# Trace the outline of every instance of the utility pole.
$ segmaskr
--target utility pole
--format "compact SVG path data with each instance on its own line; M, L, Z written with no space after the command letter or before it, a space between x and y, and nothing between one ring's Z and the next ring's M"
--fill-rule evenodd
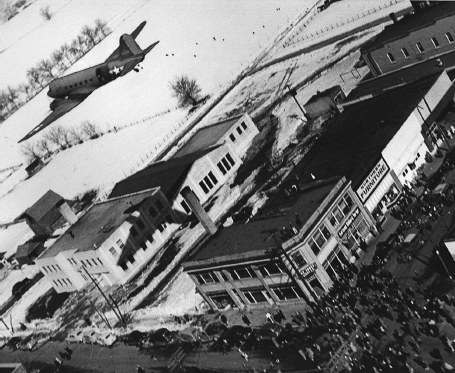
M292 89L289 85L286 85L289 91L289 93L294 99L299 108L302 112L306 120L309 121L310 119L307 115L307 114L302 107L298 101L296 97L297 96L297 92L296 89Z
M12 322L12 315L10 312L10 324L12 332L12 334L14 334L14 330Z
M109 294L109 297L113 303L121 317L124 324L126 327L127 323L126 320L122 314L117 303L114 298L113 298L111 294Z
M434 250L437 255L439 258L447 274L452 281L453 279L444 261L440 255L439 251L436 245L435 246L435 250Z
M86 268L85 266L82 266L83 269L92 282L93 282L104 298L109 306L113 311L117 317L120 322L123 323L122 319L121 318L118 314L117 312L110 302L108 298L104 293L97 282L94 279L90 274ZM126 325L123 326L126 327Z

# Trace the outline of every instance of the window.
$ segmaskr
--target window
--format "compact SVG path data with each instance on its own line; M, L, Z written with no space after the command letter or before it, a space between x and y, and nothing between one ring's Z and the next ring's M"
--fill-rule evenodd
M163 203L161 202L163 201L157 200L155 204L158 211L161 211L164 207Z
M421 43L419 42L417 43L416 44L416 45L420 53L423 53L424 51L424 49Z
M263 303L267 302L267 299L262 290L250 290L248 291L243 291L244 294L247 299L250 303Z
M292 258L294 262L298 268L301 268L307 264L307 262L299 251L296 252L292 254Z
M157 212L155 208L152 205L148 210L148 212L152 218L156 217L157 216Z
M256 276L253 270L248 268L243 267L245 268L240 268L232 269L228 270L234 280L244 279L247 278L251 278L256 277Z
M131 235L134 237L136 237L138 234L137 229L136 231L135 227L131 227L130 230Z
M159 229L160 233L163 233L164 231L167 227L168 226L166 221L162 221L158 226L158 231Z
M217 163L217 165L219 169L222 173L224 176L227 172L227 171L223 165L221 161Z
M199 283L202 284L212 283L219 282L219 280L217 276L214 273L208 272L204 273L201 273L196 275L196 277Z
M448 33L445 33L445 35L447 39L449 42L450 43L454 42L454 39L450 32L446 32Z
M144 242L141 242L140 246L143 251L146 251L147 248L146 241L142 241Z
M329 216L329 220L331 224L333 227L337 227L343 219L350 211L351 209L354 204L352 199L350 195L346 194L332 211Z
M231 165L229 163L226 159L227 158L222 158L222 160L221 160L225 168L229 171L231 169Z
M48 273L48 270L46 266L44 266L42 267L45 272Z
M401 50L405 58L408 58L410 55L406 48L401 48Z
M94 259L92 259L92 261L95 267L96 266L98 265L98 264L96 260Z
M234 160L233 159L229 153L227 153L226 156L227 159L232 166L236 165L235 164Z
M126 261L124 261L118 265L125 271L129 270L128 269L128 267Z
M213 185L211 181L208 176L205 176L203 180L204 180L206 184L209 188L210 189L214 188L213 187Z
M53 280L54 284L58 287L59 285L56 280Z
M389 58L390 62L393 62L391 63L395 62L395 59L392 53L387 53L387 57Z
M117 242L117 244L120 248L121 249L125 248L124 247L124 244L120 238Z
M57 280L60 285L60 286L64 286L64 283L59 279Z
M315 255L317 255L321 249L331 236L329 231L325 225L322 225L318 230L317 228L316 232L310 240L309 243L310 246Z
M71 286L72 284L71 280L67 279L68 282Z
M81 274L82 277L84 281L88 281L88 278L83 274Z
M244 130L246 130L247 126L245 122L242 122L241 125Z
M276 295L280 300L284 300L297 299L302 297L298 294L300 293L296 287L294 286L281 286L283 287L278 287L272 289Z
M242 130L239 125L236 129L239 135L240 135L242 134Z
M149 234L147 237L147 241L151 244L152 244L154 240L152 234Z
M191 210L189 206L185 200L182 200L181 205L183 209L184 209L187 214L191 214Z
M132 265L135 261L135 259L133 255L133 254L129 254L131 255L128 255L127 259Z
M139 228L139 229L143 230L145 227L145 226L144 222L140 219L139 218L136 222L136 223Z
M216 185L218 181L212 172L210 171L208 175L210 179L213 183L215 185Z
M202 189L204 192L204 193L208 194L209 192L209 190L203 181L200 181L199 184Z
M117 250L113 247L112 246L109 250L109 252L110 252L112 256L116 257L118 254Z
M440 46L440 45L437 39L435 38L437 37L432 37L431 40L433 44L436 48Z
M283 269L281 264L276 262L272 262L264 265L259 268L260 271L263 276L268 276L285 273L284 269Z
M103 263L98 257L97 260L99 264L99 265L103 265Z
M92 267L94 265L89 261L91 260L86 260L88 266Z
M172 224L173 223L173 219L172 218L168 213L165 218L165 220L166 220L168 224Z
M235 138L236 139L234 135L235 134L230 134L229 138L230 138L232 142L235 142Z

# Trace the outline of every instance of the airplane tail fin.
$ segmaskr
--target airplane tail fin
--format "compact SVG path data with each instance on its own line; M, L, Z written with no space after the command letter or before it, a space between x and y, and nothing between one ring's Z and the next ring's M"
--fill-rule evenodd
M150 46L143 50L144 56L150 52L150 51L160 42L158 41L154 43L150 45Z
M137 37L144 27L146 23L146 21L144 21L130 34L133 39L135 39Z

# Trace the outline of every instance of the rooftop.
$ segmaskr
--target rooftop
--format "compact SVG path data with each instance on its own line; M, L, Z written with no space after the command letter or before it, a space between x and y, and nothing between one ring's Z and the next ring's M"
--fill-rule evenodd
M17 258L26 257L31 253L38 247L43 244L43 242L31 241L19 246L18 247L15 256Z
M159 187L168 199L172 199L177 192L184 181L194 162L213 150L217 147L210 147L181 157L174 157L168 160L150 164L149 166L133 175L117 183L109 196L111 198L127 195L149 189Z
M340 86L338 85L331 87L321 92L319 92L319 91L308 100L305 104L306 105L316 101L320 98L323 97L329 96L334 92L338 92L342 90Z
M322 201L330 194L340 179L332 180L327 183L320 185L313 189L309 189L297 199L291 200L284 197L284 193L279 192L268 201L261 210L260 214L256 215L254 220L245 224L237 225L219 229L196 254L189 262L203 261L216 258L219 260L227 260L231 257L257 251L264 251L273 248L289 239L283 236L280 230L283 227L289 230L291 224L298 229L295 220L295 213L297 212L301 221L305 223L320 206Z
M395 40L405 37L411 32L423 28L427 27L435 23L436 20L454 15L455 13L455 2L449 1L442 1L437 5L411 15L406 16L402 18L396 23L391 24L385 27L384 30L373 39L365 44L361 49L361 53L379 48L386 43Z
M22 214L21 219L25 214L38 221L44 217L47 213L59 203L64 199L61 196L51 190L49 190L36 202Z
M100 202L95 204L51 246L39 256L40 259L48 257L52 257L63 251L71 250L86 251L93 250L100 246L110 236L114 233L116 229L122 225L141 204L144 200L155 193L158 189L150 189L142 192Z
M243 115L238 116L229 118L220 122L202 128L198 130L186 144L184 144L182 148L177 151L173 158L177 157L181 157L189 154L195 152L203 150L217 143L223 136Z
M343 175L352 182L354 190L364 177L379 160L383 150L400 128L421 100L423 95L432 87L439 76L432 76L413 83L395 88L363 101L345 107L343 111L314 144L293 172L298 174L302 182L313 181L311 174L318 180L325 179L339 175Z

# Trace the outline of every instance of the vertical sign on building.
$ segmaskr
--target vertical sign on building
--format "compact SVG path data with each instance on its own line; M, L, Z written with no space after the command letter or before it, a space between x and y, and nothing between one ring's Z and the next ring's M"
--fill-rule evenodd
M377 187L385 176L389 173L389 168L387 164L382 157L360 186L356 191L356 193L363 204Z

